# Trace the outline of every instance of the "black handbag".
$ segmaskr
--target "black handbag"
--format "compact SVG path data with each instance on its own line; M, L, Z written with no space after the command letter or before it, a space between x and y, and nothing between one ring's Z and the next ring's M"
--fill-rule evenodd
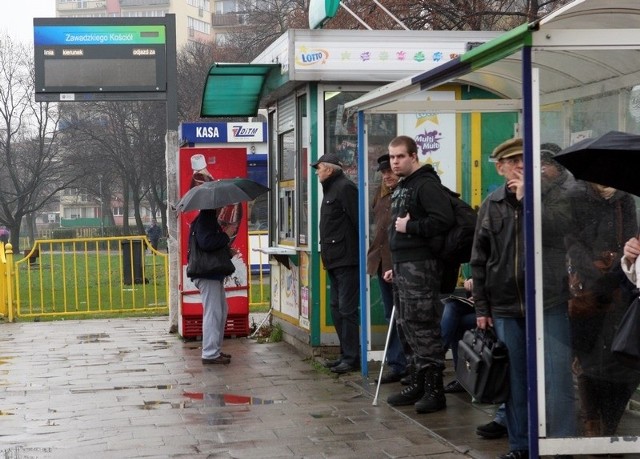
M484 330L476 328L465 332L458 345L458 357L455 371L457 380L474 399L481 403L489 403L494 404L506 402L509 392L509 363L506 345L498 340L493 329L489 328Z
M187 261L186 275L190 278L214 275L220 275L227 276L232 274L235 270L235 266L232 261L232 255L230 247L226 245L218 249L211 251L204 251L198 246L195 233L191 232L189 239L188 262Z
M611 349L612 353L620 363L631 368L640 369L640 299L637 295L621 319L612 341Z

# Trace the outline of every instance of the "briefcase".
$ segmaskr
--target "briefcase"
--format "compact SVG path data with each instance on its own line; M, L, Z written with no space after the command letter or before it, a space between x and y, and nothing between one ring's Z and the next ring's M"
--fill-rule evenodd
M458 345L458 358L455 370L457 380L472 397L478 402L495 404L505 402L509 393L509 365L507 348L504 343L498 340L493 329L489 328L484 330L476 328L465 332Z

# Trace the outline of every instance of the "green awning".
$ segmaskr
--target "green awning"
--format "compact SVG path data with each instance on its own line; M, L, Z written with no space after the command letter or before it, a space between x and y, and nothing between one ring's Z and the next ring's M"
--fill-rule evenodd
M200 117L248 117L257 115L261 96L265 82L271 70L281 65L278 64L213 64L209 71L205 82L202 100Z

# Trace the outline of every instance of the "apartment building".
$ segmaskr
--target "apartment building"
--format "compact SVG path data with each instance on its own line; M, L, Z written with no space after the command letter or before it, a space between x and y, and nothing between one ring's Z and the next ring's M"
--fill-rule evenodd
M211 6L214 2L210 0L56 0L56 17L86 18L125 17L137 17L141 18L162 17L168 14L175 14L176 20L176 41L178 50L190 41L212 41L214 37L212 26L212 11Z

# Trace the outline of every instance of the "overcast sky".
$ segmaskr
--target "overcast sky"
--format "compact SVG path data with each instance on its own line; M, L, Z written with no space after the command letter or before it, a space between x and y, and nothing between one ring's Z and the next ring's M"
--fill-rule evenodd
M7 33L17 41L31 44L33 41L33 17L55 17L55 6L56 0L24 0L20 2L9 1L13 6L7 6L7 0L3 0L2 14L0 14L0 35Z

